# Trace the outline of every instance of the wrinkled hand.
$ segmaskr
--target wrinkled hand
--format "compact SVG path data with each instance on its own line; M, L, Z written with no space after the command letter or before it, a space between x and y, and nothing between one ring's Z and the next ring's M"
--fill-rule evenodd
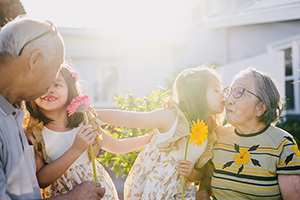
M69 192L70 193L65 194L73 200L81 200L85 199L90 200L97 200L102 199L105 193L105 188L101 187L101 184L97 182L87 181L84 182L76 186Z
M206 190L199 190L201 191L197 191L196 194L196 200L210 200L210 196L208 194Z
M179 160L176 162L180 165L178 166L179 174L185 177L185 178L189 178L188 177L191 173L194 167L194 164L191 162L187 160Z
M89 126L82 126L77 133L74 140L72 147L76 149L77 150L82 153L83 152L95 141L95 138L97 134L97 132L93 130L91 125L87 125Z

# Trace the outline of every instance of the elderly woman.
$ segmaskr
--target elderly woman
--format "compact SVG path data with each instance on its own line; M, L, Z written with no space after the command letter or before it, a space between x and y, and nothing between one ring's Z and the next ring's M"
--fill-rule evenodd
M232 126L221 127L217 132L218 140L214 148L214 157L212 161L214 166L213 175L211 180L212 190L215 199L269 199L300 199L300 153L297 145L294 139L290 134L283 130L274 126L280 115L280 111L282 107L280 94L272 79L267 75L252 68L249 68L236 75L230 87L224 89L225 104L227 120ZM210 179L209 174L209 170L206 170L206 176L197 195L197 199L202 199L201 196L206 186L205 182Z

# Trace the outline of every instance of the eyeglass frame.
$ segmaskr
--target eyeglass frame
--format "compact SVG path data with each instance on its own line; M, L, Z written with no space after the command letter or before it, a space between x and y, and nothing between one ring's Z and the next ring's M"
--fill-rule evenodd
M243 91L239 97L235 97L234 95L232 96L236 99L239 99L244 93L246 91L251 94L255 96L256 97L261 101L260 97L254 93L241 86L238 86L233 89L233 88L229 86L225 88L222 90L222 91L224 98L227 99L232 95L237 88L242 88L243 90ZM226 98L224 94L225 93L225 89L226 91L229 87L230 89L229 96L228 94Z
M27 45L35 40L36 40L50 33L55 33L53 34L57 35L57 29L54 25L53 22L47 20L43 23L46 25L50 28L50 29L35 37L27 42L21 47L19 51L18 56L21 56L24 49Z

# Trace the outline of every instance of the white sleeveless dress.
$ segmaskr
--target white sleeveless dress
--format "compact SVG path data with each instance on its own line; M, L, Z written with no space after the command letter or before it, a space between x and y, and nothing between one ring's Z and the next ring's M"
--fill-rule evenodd
M157 138L156 141L146 145L137 158L125 182L124 189L124 200L132 200L176 199L181 199L181 177L179 174L177 161L184 159L185 150L186 146L186 142L182 142L178 150L173 150L168 154L159 150L155 145L166 141L172 137L177 126L178 122L178 118L177 118L170 130L165 133L160 133L157 129L156 134ZM203 153L207 145L207 140L200 146L194 145L189 143L187 155L187 160L195 163ZM189 186L189 182L186 180L184 187L184 199L189 200L195 200L195 194L197 190L196 186Z
M94 179L93 174L92 162L89 161L88 154L87 150L81 154L81 155L67 170L64 174L53 183L51 184L50 189L50 194L42 194L43 197L55 196L66 193L72 189L75 186L87 180L91 181ZM44 126L42 133L45 145L46 152L49 158L53 161L57 159L67 151L72 145L74 141L76 135L82 124L80 126L69 131L63 132L59 132L53 131ZM114 184L111 179L109 175L103 167L99 162L95 160L97 175L97 179L101 186L106 189L105 196L101 199L108 200L118 199L118 195Z

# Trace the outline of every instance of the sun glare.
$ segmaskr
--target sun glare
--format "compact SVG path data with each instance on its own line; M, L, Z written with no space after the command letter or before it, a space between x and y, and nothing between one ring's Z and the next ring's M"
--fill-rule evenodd
M40 19L47 19L51 20L59 27L71 27L96 28L104 31L110 34L116 35L127 38L143 39L147 38L154 39L164 37L176 37L187 27L189 18L188 14L187 3L189 1L181 0L112 0L111 1L105 0L21 0L28 16Z

